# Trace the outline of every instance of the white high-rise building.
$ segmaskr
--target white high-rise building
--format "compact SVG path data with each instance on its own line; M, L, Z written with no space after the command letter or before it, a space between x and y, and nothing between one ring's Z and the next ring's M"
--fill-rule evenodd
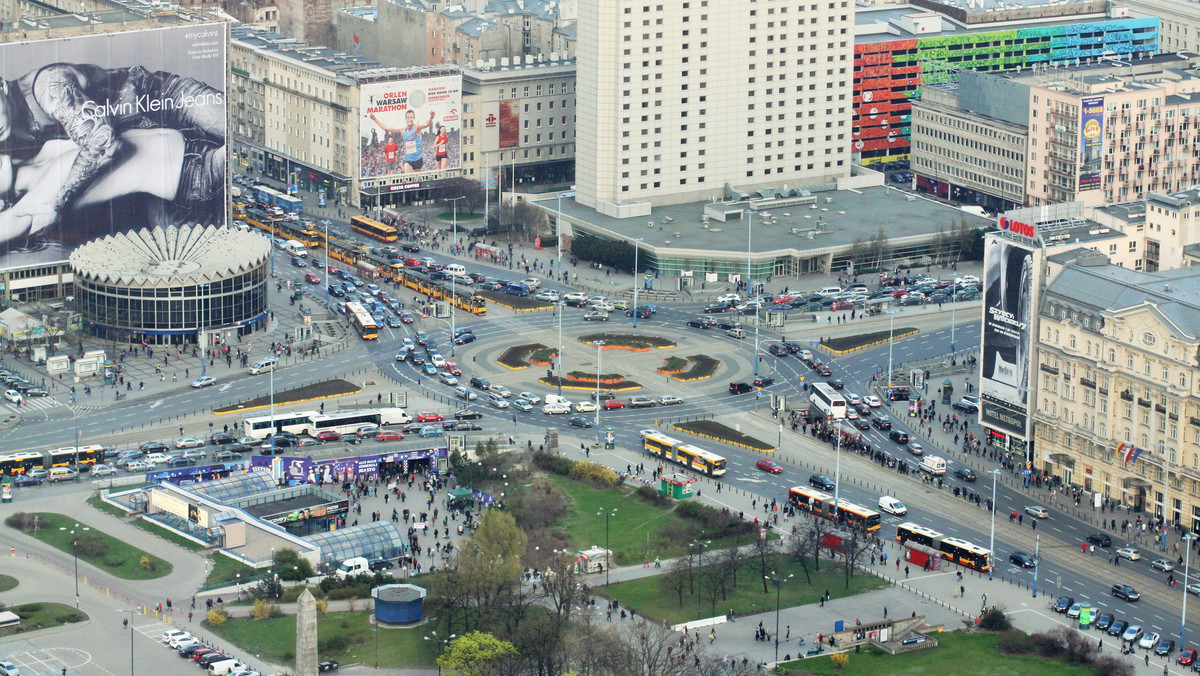
M787 187L826 183L850 175L849 126L852 110L854 3L847 0L579 0L578 40L576 201L610 216L637 216L654 206L692 202L723 196L726 183L747 192L762 186Z

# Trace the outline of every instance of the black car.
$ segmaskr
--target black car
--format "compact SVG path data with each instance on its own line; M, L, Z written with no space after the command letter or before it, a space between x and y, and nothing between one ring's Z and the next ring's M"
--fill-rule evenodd
M476 336L472 333L466 333L454 338L453 342L457 345L462 345L470 343L476 341Z
M13 480L13 484L19 488L21 487L38 486L42 485L44 479L23 474L18 474Z
M1071 597L1064 596L1058 598L1054 603L1052 607L1052 611L1059 613L1066 613L1074 603L1074 599Z
M652 316L652 312L649 308L643 307L639 307L637 310L637 317L640 319L648 319ZM631 308L625 312L627 317L633 317L635 311Z
M836 486L835 481L824 475L812 475L809 479L809 484L814 487L823 490L834 490Z
M219 652L215 652L202 656L198 662L203 668L215 662L222 661L232 658Z
M414 434L419 434L421 429L429 424L424 422L412 422L402 426L401 430L405 435Z
M1130 602L1136 601L1140 598L1140 594L1130 585L1122 583L1112 585L1111 592L1114 597L1120 598Z
M1035 564L1033 557L1028 553L1021 551L1017 551L1010 553L1009 558L1010 562L1023 568L1033 568Z
M345 291L341 286L329 285L328 288L328 292L331 296L335 297L340 298L345 296Z
M731 395L737 395L749 392L753 390L753 387L747 383L742 382L740 383L730 383L728 390Z
M1093 533L1086 536L1086 541L1091 544L1102 547L1107 547L1112 545L1112 538L1106 534L1100 533Z
M260 455L265 456L279 455L287 451L285 448L280 446L273 447L265 447L260 449Z
M773 377L767 377L765 376L757 378L753 381L753 385L760 388L765 387L772 385L775 381Z
M327 660L319 663L318 667L320 672L338 671L339 667L339 662L335 660Z
M952 406L953 409L969 413L976 413L978 410L978 406L971 402L964 400L956 401Z
M968 468L960 468L955 470L954 476L964 481L973 482L977 480L978 476L974 471Z
M843 381L839 379L836 379L829 382L829 385L834 389L839 391L844 389L845 385Z
M900 430L892 429L889 434L889 438L899 444L904 445L909 444L909 436L907 433Z
M863 430L869 430L871 426L869 420L859 417L852 422L858 429Z
M740 322L729 320L721 320L716 323L716 328L723 330L729 330L737 328L742 328Z
M1158 656L1166 656L1173 652L1175 647L1175 642L1170 639L1162 639L1154 646L1154 653Z
M138 448L146 454L159 453L169 453L172 449L168 446L160 442L145 442Z
M362 443L363 437L357 433L349 433L340 435L339 442L343 443L356 445Z
M1120 620L1114 620L1108 625L1107 633L1111 636L1119 636L1123 634L1128 625L1127 622Z
M1093 624L1093 625L1097 630L1106 631L1115 619L1115 614L1106 612L1097 615Z
M375 571L390 569L395 567L393 563L385 559L380 559L369 562L368 567L370 570Z
M212 457L212 460L216 462L221 462L241 459L241 454L223 448L223 449L215 452Z
M490 390L490 383L487 379L479 377L472 377L469 382L469 385L474 388L486 391Z
M880 417L874 418L873 424L877 429L882 430L890 430L892 427L892 422L889 417L883 416L885 417Z
M593 392L589 395L592 400L600 402L611 400L616 398L615 394L611 392Z
M782 345L773 344L768 347L768 352L774 356L779 357L784 357L788 356L789 352L786 347Z
M493 291L498 291L503 289L503 285L498 282L492 281L483 283L480 288L484 290Z
M230 434L223 432L217 432L210 435L208 441L212 445L223 445L236 442L236 437Z
M188 645L178 649L178 655L181 657L190 657L192 653L202 649L207 649L208 647L200 643L193 643L195 644Z
M483 427L477 424L468 421L451 420L443 422L443 429L453 431L470 431L483 430Z
M573 416L567 421L572 427L589 428L593 426L593 424L591 420L585 416Z
M707 329L711 328L715 323L714 321L706 317L700 317L688 321L687 326L696 328Z
M482 413L468 409L462 409L454 413L453 416L456 420L463 420L482 419Z
M712 314L717 313L723 313L728 312L729 306L725 304L716 303L708 305L704 309L704 313Z
M242 454L252 452L253 448L249 445L241 443L234 443L223 446L221 450L227 451L238 454Z
M405 251L411 253L418 253L420 250L420 246L416 244L411 243L400 244L400 248Z
M278 448L286 448L298 446L298 440L294 437L284 436L282 433L275 436L273 445ZM272 438L268 437L268 441Z
M816 370L821 376L826 377L831 376L832 372L831 368L826 365L822 365Z

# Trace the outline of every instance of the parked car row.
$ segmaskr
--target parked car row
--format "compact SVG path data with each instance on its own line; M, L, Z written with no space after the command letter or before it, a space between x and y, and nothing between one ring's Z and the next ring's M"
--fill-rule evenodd
M195 662L211 676L261 676L259 672L249 668L246 664L210 646L194 635L177 629L169 629L162 634L161 640L164 645L176 651L180 657L190 659Z

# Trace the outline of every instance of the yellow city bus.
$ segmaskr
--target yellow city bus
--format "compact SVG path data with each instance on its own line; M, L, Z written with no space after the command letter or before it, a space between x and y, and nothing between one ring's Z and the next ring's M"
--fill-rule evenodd
M398 233L397 229L393 227L363 216L353 216L351 219L351 226L353 230L378 240L386 242L395 242L398 238Z
M649 454L689 468L708 476L720 476L726 473L726 459L716 454L689 444L684 443L660 433L652 433L644 435L644 448Z
M349 318L351 323L362 339L367 340L374 340L378 339L378 327L372 316L364 307L360 302L346 302L346 313Z

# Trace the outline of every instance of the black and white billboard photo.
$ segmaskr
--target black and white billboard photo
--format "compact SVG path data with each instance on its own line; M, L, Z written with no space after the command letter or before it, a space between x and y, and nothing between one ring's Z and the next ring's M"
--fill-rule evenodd
M69 38L12 43L0 47L0 269L65 262L74 246L98 237L148 227L186 224L221 225L225 222L226 182L226 24L217 23Z
M980 386L982 423L1027 439L1030 364L1032 347L1031 324L1033 309L1033 252L1001 237L987 238L984 261L985 273L984 319L981 356L982 368Z

